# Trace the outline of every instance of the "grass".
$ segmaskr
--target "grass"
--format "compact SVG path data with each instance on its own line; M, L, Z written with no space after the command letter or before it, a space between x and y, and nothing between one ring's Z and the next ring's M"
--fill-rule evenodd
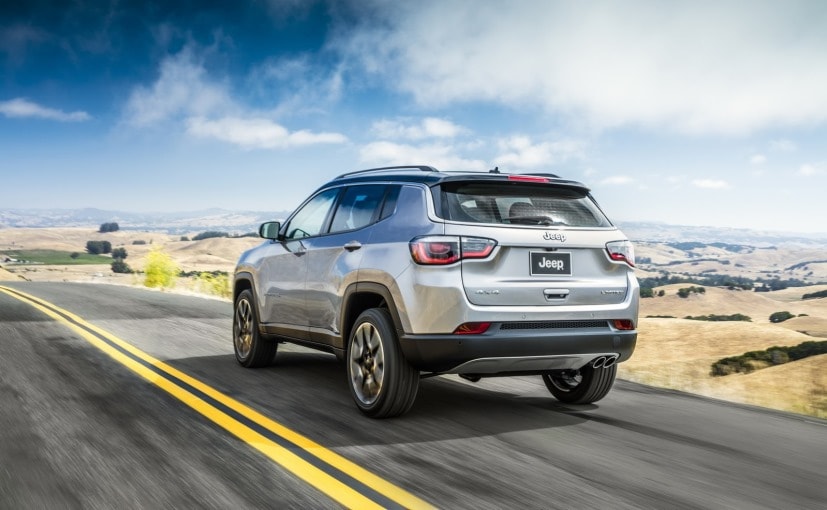
M36 250L24 250L6 251L0 252L0 261L4 260L8 257L22 261L46 265L90 265L111 264L112 260L109 256L95 255L82 252L78 252L78 257L73 259L71 256L72 252L43 249Z

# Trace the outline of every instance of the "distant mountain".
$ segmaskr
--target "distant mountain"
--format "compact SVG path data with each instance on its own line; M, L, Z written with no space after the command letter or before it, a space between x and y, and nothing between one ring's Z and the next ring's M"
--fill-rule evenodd
M164 213L159 212L138 213L88 208L84 209L22 209L0 210L0 228L32 228L97 226L106 222L117 222L122 230L139 230L162 231L172 234L178 234L201 230L217 230L240 234L257 230L262 222L286 217L290 212L232 211L217 208L194 211Z
M821 247L827 247L827 232L813 234L790 232L762 231L757 230L706 226L690 226L672 225L653 222L622 222L618 225L628 237L634 241L641 242L698 242L706 244L717 243L737 244L761 247L795 244L804 246Z
M83 209L14 209L0 210L0 228L26 227L30 228L98 226L106 222L117 222L122 230L139 230L162 231L171 234L181 234L207 230L215 230L238 234L257 231L261 222L288 217L290 211L233 211L217 208L195 211L138 213L87 208ZM638 242L699 242L707 244L717 242L748 245L762 247L785 244L797 244L807 246L827 246L827 232L820 234L810 234L715 227L671 225L653 222L621 222L619 225L627 236Z

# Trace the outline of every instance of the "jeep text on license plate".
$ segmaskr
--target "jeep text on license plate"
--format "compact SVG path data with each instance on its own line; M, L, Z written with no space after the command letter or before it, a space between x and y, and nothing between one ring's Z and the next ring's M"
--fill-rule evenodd
M558 275L571 276L571 253L541 252L530 252L530 275Z

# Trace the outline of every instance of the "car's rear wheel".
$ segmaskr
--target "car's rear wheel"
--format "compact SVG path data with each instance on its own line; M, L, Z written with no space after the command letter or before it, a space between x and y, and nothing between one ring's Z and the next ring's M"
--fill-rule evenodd
M607 395L613 385L616 376L617 366L595 368L590 364L575 370L562 370L549 372L542 375L542 379L553 396L562 402L572 404L586 404L598 401Z
M419 374L405 359L399 345L395 329L389 313L386 309L376 308L364 311L357 319L353 327L348 344L346 365L350 391L357 406L363 413L373 418L387 418L402 415L410 409L414 402L419 387Z
M243 290L237 298L234 307L233 330L233 342L236 359L243 366L249 368L263 367L272 363L277 351L278 343L272 340L263 338L259 332L257 317L251 290Z

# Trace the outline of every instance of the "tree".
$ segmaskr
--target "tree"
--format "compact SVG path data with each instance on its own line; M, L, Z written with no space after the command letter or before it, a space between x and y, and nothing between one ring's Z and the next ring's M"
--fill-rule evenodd
M796 316L787 311L782 311L780 312L776 312L770 315L769 320L773 323L780 323Z
M116 259L125 259L129 256L125 248L116 248L112 250L112 257Z
M650 298L654 297L654 293L652 288L650 287L640 287L640 297L643 298Z
M91 254L103 254L110 253L112 249L110 241L87 241L86 248L87 252Z
M129 266L122 259L118 258L113 261L111 265L111 269L113 273L117 273L128 274L133 272Z
M70 255L70 257L74 260L76 260L81 255L77 252L72 252Z
M144 285L152 288L156 287L169 288L174 286L176 278L180 270L170 256L159 248L150 251L146 258Z
M211 238L225 238L230 236L227 232L215 231L207 231L198 234L193 237L192 240L197 241L206 239Z
M99 232L102 233L114 232L119 230L119 226L118 223L112 222L110 223L104 223L100 225Z

